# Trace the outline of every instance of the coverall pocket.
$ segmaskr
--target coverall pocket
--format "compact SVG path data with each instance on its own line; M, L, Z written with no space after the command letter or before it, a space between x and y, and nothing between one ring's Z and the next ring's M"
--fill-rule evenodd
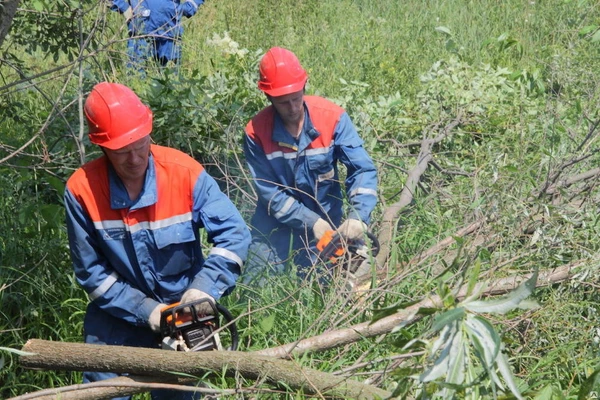
M175 224L168 227L157 230L154 233L155 242L158 249L163 249L170 245L186 243L195 241L196 239L191 221Z
M333 179L335 175L333 164L333 159L332 154L328 153L324 154L313 155L308 158L308 164L309 168L313 174L316 182L321 182Z
M191 220L186 222L180 223L155 231L154 236L155 243L158 250L154 256L154 264L158 274L163 278L180 274L188 270L194 266L196 262L196 253L199 249Z

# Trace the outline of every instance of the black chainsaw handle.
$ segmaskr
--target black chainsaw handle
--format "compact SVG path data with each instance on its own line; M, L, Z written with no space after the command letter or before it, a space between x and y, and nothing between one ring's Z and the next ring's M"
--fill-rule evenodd
M236 325L234 321L234 318L230 311L225 307L218 303L216 303L216 307L218 312L223 316L225 320L227 325L227 329L230 333L231 337L231 346L227 350L233 351L237 350L239 341L239 336Z
M369 230L366 234L369 239L371 242L371 247L370 247L372 254L373 258L377 256L380 250L380 244L377 236L371 232Z

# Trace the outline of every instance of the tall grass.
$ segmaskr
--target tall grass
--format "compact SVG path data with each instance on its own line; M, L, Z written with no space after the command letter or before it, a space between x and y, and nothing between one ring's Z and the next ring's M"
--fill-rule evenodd
M407 96L418 92L420 75L428 70L435 61L448 56L449 52L456 52L472 63L497 63L516 71L543 65L552 56L560 56L576 42L578 31L585 26L596 24L599 12L595 1L525 1L521 0L447 1L375 1L369 2L345 0L323 2L315 0L297 1L247 1L236 0L225 2L207 2L197 17L189 21L186 40L186 62L190 67L199 65L209 68L210 53L206 53L204 38L225 31L243 47L250 49L267 49L272 46L288 47L296 53L309 72L311 89L329 96L337 96L341 86L339 79L369 83L372 97L399 92ZM501 50L498 40L504 33L517 42L509 48ZM454 45L449 47L447 35L436 31L436 27L447 27L451 33Z

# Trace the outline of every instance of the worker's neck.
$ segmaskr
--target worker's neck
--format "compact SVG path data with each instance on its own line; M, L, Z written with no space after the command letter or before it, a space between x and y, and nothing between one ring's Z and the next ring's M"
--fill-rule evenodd
M284 126L287 131L293 138L297 140L300 136L303 130L304 119L304 115L299 121L289 122L284 124Z

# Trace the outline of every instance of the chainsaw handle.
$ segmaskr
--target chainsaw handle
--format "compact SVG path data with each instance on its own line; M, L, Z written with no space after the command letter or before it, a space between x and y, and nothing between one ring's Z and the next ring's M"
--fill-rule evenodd
M218 311L224 318L226 322L227 328L230 333L232 342L230 347L228 350L234 351L237 350L239 341L239 336L236 325L234 321L234 317L228 309L216 302L216 307Z
M366 234L369 239L371 242L371 248L372 256L375 257L377 256L380 250L380 244L377 236L371 232L368 231Z
M336 230L327 230L319 240L316 245L317 248L321 253L329 243L331 243L334 238L336 234Z
M325 233L317 243L316 246L320 252L322 257L326 259L333 257L342 255L344 251L342 247L343 240L341 235L334 230L330 230L325 232ZM365 233L371 244L370 249L373 257L377 256L380 250L380 244L376 235L369 231Z

